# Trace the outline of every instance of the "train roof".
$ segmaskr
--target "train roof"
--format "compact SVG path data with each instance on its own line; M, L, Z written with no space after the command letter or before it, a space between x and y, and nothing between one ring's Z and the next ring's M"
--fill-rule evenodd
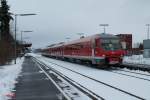
M86 37L81 38L76 40L70 41L64 44L67 45L74 44L84 42L92 40L91 39L96 37L97 35L98 34Z
M88 41L91 41L91 39L96 38L120 38L112 34L108 34L102 33L101 34L97 34L90 36L82 38L72 41L70 41L64 44L64 45L68 45L75 44Z
M102 33L98 35L102 38L119 38L119 37L112 34L108 34Z
M63 46L65 42L61 42L57 44L53 44L49 46L47 47L49 48L53 48Z
M120 38L112 34L108 34L100 33L102 34L97 34L90 36L81 38L76 40L71 41L64 43L66 42L61 42L57 44L53 44L47 47L50 48L54 48L63 46L67 45L76 44L83 42L87 42L93 40L91 39L100 38Z

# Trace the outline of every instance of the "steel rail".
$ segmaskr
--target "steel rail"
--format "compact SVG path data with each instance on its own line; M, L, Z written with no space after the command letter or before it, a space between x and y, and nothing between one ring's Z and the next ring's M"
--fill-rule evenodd
M131 69L143 71L150 72L150 65L143 64L139 64L129 63L123 63L125 64L121 64L117 67L124 68Z
M150 82L150 79L139 77L133 75L125 74L120 72L112 71L107 71L109 72L115 73L118 74L125 76L127 76L139 79L143 80L148 81ZM106 71L108 70L104 70Z
M89 96L92 100L106 100L104 98L98 95L90 90L86 88L80 84L71 79L70 78L62 74L62 73L59 72L59 71L55 70L56 69L50 68L51 70L54 71L55 73L64 79L72 85L79 89L79 90L88 95L87 96ZM46 67L49 67L45 64L38 60L38 62L41 65ZM41 67L44 71L48 74L45 70L47 70L47 68L44 70L43 68ZM35 58L34 59L37 62L37 59ZM76 83L77 85L73 84ZM87 90L87 91L84 90ZM79 86L81 86L79 87ZM77 85L78 85L78 86ZM87 92L88 91L88 92Z
M71 98L67 95L66 94L63 90L62 92L62 90L52 78L42 69L43 68L36 63L38 67L39 67L41 71L43 71L43 72L48 78L56 87L63 95L67 100L71 100Z
M141 77L139 77L132 75L126 74L119 72L113 71L102 69L102 70L114 73L125 76L127 76L139 79L147 81L150 81L150 79L145 78ZM113 68L113 67L116 68L114 66L110 66ZM144 75L146 74L142 74L140 75ZM83 65L87 66L84 64L83 64ZM77 64L79 63L74 63ZM136 72L132 72L135 73L136 73ZM146 75L149 76L150 76L150 75ZM81 65L80 63L79 65ZM72 62L71 61L71 63L72 63ZM117 68L118 68L118 67L117 66ZM139 74L140 74L141 73L139 73ZM138 73L137 73L137 74L138 74Z
M55 63L48 61L46 61L52 64L56 65L68 70L77 74L83 76L96 82L100 83L104 85L112 88L119 91L134 97L141 100L145 100L145 98L143 98L134 94L128 92L124 90L120 89L119 88L106 83L98 80L90 77L90 76L85 75L78 72L65 67L61 65L59 65Z
M132 73L139 75L146 76L150 76L150 73L149 75L147 74L146 74L135 72L129 71L121 69L117 69L120 71Z

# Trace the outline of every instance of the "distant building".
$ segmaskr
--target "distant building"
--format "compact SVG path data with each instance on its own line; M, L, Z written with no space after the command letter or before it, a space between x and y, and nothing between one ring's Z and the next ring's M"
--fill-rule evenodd
M119 35L115 35L118 36L120 38L123 48L123 49L130 50L132 49L132 34L117 34Z
M146 39L148 40L143 40L144 52L143 56L145 57L143 58L150 58L150 39Z

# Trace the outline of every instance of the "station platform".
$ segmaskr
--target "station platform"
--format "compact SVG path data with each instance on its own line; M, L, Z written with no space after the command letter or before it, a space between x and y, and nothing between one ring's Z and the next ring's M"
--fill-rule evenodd
M14 91L15 97L12 99L10 100L62 100L61 95L61 93L59 91L52 82L48 79L44 73L42 73L35 63L29 58L25 58L24 62L22 66L23 67L19 77L18 76L17 82L15 86Z

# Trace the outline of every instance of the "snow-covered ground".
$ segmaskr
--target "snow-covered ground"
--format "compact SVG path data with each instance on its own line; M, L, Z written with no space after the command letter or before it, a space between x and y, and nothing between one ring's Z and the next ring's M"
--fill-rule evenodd
M50 67L54 68L70 78L81 84L90 90L103 97L106 99L111 100L138 100L137 98L133 97L122 92L118 91L114 89L90 80L86 78L62 68L51 63L52 62L61 65L65 67L93 78L119 88L125 91L129 92L133 94L149 100L150 98L150 94L149 96L150 90L150 82L146 80L143 80L132 77L125 76L110 72L89 67L85 66L57 60L49 58L46 58L40 55L35 54L31 53L32 54L26 54L36 58L46 64ZM15 80L21 71L21 65L23 61L23 59L17 61L19 62L15 65L0 66L0 100L7 100L11 94L11 92L14 87ZM150 58L143 58L143 56L141 55L132 55L134 56L130 56L124 57L123 62L125 63L144 64L150 65ZM150 78L148 75L147 77L143 76L141 77L145 78L150 79ZM142 76L138 75L136 76L140 77ZM145 73L149 75L150 75L149 73Z
M121 75L114 73L89 67L85 66L62 61L57 60L49 58L46 58L38 55L30 54L35 57L39 60L43 62L50 67L54 68L55 69L72 79L81 84L90 90L105 98L105 99L112 100L120 100L118 99L125 100L135 100L138 98L134 98L131 96L116 90L106 86L90 80L75 73L69 71L59 66L57 66L51 63L52 62L60 65L75 71L103 82L111 85L118 88L133 94L135 95L149 100L150 98L149 91L150 93L150 82L146 80L143 80L132 77ZM146 59L144 58L140 55L135 55L133 56L124 58L124 62L140 64L149 64L150 59L146 58ZM149 76L145 77L145 78L149 79L150 78ZM146 74L148 74L150 75L149 73ZM140 78L140 75L139 76Z
M143 55L133 55L131 56L125 56L123 59L123 63L128 63L139 64L143 64L150 65L150 58L144 58ZM33 53L30 53L26 55L30 55L34 57L41 57L41 56L39 53L38 55Z
M4 66L0 66L0 100L7 100L11 97L15 96L12 92L16 82L16 79L21 71L22 67L21 66L23 62L24 58L20 58L22 59L17 59L17 64L6 65Z
M144 58L143 55L134 55L132 56L128 56L124 57L123 62L126 63L140 64L143 64L150 65L150 58Z
M150 82L135 78L127 76L119 75L115 73L107 72L109 71L99 70L94 68L88 67L81 65L74 64L62 61L52 59L48 58L40 57L38 59L40 60L51 67L56 69L57 70L61 72L70 78L81 84L87 88L93 91L106 99L111 100L120 100L118 99L125 100L136 100L136 98L132 98L132 96L128 95L113 89L104 85L100 84L96 82L94 82L86 78L81 76L82 75L76 75L78 74L69 71L59 66L56 66L50 62L52 62L55 63L70 69L83 74L85 75L93 78L111 85L117 87L130 93L134 94L143 98L150 99L149 93L150 91Z

